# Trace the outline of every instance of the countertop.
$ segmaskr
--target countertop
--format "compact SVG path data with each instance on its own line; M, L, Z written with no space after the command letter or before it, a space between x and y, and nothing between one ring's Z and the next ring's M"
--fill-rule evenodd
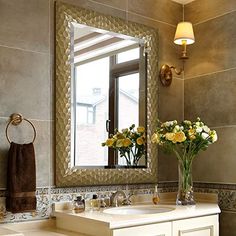
M174 204L163 204L158 206L161 206L173 208L173 210L167 212L154 214L130 215L119 215L103 213L103 211L83 212L77 214L70 210L56 210L54 213L57 219L64 218L64 219L91 220L95 223L105 224L111 229L121 228L126 227L141 225L171 221L190 218L204 216L208 215L219 214L220 210L217 204L213 203L199 203L192 206L177 206Z
M86 235L68 231L59 229L56 228L56 220L54 219L49 219L45 220L35 221L24 222L14 223L2 224L0 227L0 236L86 236Z

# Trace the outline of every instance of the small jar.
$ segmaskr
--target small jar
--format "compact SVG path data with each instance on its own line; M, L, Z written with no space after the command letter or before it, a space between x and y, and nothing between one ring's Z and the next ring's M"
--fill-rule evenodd
M85 203L83 198L82 200L82 196L77 196L77 198L78 199L74 200L73 205L73 209L75 213L80 213L84 211L85 211Z

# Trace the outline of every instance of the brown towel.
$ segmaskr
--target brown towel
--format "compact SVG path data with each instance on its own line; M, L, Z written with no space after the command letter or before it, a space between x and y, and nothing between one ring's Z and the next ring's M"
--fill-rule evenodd
M7 186L8 193L6 200L6 210L15 213L30 211L36 211L36 198L35 194L36 188L36 179L35 156L33 143L25 144L17 144L12 142L9 149L8 158Z

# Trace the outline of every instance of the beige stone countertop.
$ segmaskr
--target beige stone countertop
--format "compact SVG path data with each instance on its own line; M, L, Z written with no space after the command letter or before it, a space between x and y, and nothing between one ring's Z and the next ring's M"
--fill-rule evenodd
M13 236L23 236L23 234L15 231L13 230L8 229L3 227L0 227L0 235L3 236L8 236L6 235Z
M0 227L0 236L86 236L86 235L68 231L63 230L59 229L56 228L55 219L49 219L47 220L34 221L26 222L12 223L6 224L2 224Z
M172 208L172 210L167 212L154 214L129 215L111 214L103 213L103 211L95 212L84 212L76 214L73 211L57 210L54 213L57 219L57 223L59 227L64 224L68 222L71 228L75 227L80 224L80 228L87 222L91 222L95 225L97 224L102 225L106 225L110 229L115 229L125 227L129 227L148 224L158 223L177 220L197 217L211 215L220 213L220 210L217 204L213 203L197 203L196 205L190 206L176 206L175 204L161 205L156 206L159 207L163 207ZM147 205L147 207L156 207L153 205ZM120 209L125 209L125 207L120 207Z

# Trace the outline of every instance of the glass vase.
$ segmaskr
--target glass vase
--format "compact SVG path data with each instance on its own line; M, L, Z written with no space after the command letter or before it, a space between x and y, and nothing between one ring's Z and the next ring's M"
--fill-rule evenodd
M177 205L195 205L195 203L193 193L192 171L192 160L190 160L187 158L183 160L179 160L178 169L179 178L178 187L178 192L176 202Z

